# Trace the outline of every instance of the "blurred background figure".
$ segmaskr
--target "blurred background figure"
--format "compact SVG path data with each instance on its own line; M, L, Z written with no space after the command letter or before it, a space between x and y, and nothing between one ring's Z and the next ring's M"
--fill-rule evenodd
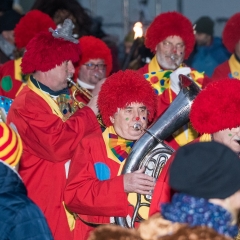
M28 198L26 188L22 180L17 172L18 167L22 152L22 142L20 136L6 124L0 121L0 146L1 150L0 155L0 202L1 220L0 231L1 239L18 240L26 239L47 240L52 240L53 238L44 216L40 209Z
M31 9L37 9L49 15L54 21L58 27L62 27L61 26L66 18L67 18L71 19L74 25L73 32L75 38L79 38L85 35L91 35L91 30L90 32L92 22L90 17L88 13L80 4L77 0L67 0L69 1L61 0L36 0L33 5Z
M195 46L193 51L186 62L189 66L195 69L200 72L204 72L207 76L211 77L215 68L220 64L227 60L230 56L230 54L222 43L222 39L214 36L214 22L211 18L207 16L203 16L198 19L194 24L195 36L196 41Z
M95 87L100 84L100 80L104 79L104 78L108 77L112 69L112 57L110 49L108 47L102 40L92 36L84 36L79 39L79 46L81 51L81 55L80 60L75 67L74 80L79 86L84 88L91 92L94 92ZM90 101L82 93L78 93L76 97L79 101L86 103ZM73 92L76 88L74 85L72 89Z
M19 92L26 83L28 79L28 75L24 75L21 70L20 63L21 65L23 54L28 43L36 34L42 31L47 31L51 27L55 30L56 26L52 19L46 14L38 10L31 10L24 16L21 19L14 29L15 41L16 48L15 55L15 59L8 61L0 67L0 96L4 96L14 100L16 96Z
M218 79L223 77L236 78L240 80L240 31L239 33L240 25L240 12L234 14L227 22L224 28L223 33L223 42L226 47L230 53L232 53L231 57L223 63L216 68L213 75L213 78Z
M22 16L21 14L12 9L9 10L5 11L4 11L0 17L0 65L14 58L15 41L14 38L14 29L16 25L20 20ZM8 6L7 5L6 8L2 8L6 10Z

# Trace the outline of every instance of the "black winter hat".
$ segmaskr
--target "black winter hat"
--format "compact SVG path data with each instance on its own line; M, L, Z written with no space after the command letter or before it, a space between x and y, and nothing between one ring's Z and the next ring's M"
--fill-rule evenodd
M7 31L14 30L14 29L16 25L20 20L22 16L22 15L17 12L14 10L8 10L10 11L6 11L0 18L0 33L4 32L2 31Z
M213 36L214 28L214 21L210 18L206 16L204 16L200 18L196 21L194 25L195 25L195 31L198 33L205 33L209 35Z
M212 141L214 142L204 142L188 144L182 147L177 150L174 160L170 168L170 186L178 192L184 193L193 196L208 199L215 198L224 199L230 196L239 190L240 190L240 160L236 154L229 148L222 144Z
M13 4L13 0L1 0L0 3L0 11L4 12L12 9Z

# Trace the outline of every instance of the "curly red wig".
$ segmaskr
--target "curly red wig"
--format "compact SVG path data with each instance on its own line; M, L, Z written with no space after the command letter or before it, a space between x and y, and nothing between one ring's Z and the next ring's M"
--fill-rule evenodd
M182 38L185 44L185 54L184 58L187 59L192 51L195 43L195 40L193 28L191 22L186 17L181 14L177 12L167 12L161 14L156 17L148 28L146 34L146 38L145 43L146 47L150 49L151 51L155 53L155 49L158 43L170 36L178 36Z
M240 102L240 98L239 94L240 90L240 81L236 79L222 79L211 83L206 86L206 88L201 91L194 101L191 108L190 115L190 121L195 130L200 133L206 133L210 134L229 128L234 128L240 126L240 114L239 110Z
M106 43L99 39L95 37L91 36L84 36L79 39L79 44L81 51L81 55L80 60L77 65L76 68L75 74L76 74L74 78L76 79L81 66L87 62L91 59L103 59L106 65L106 76L110 76L109 75L112 69L112 55L110 50L106 44Z
M54 38L50 32L41 32L34 37L28 44L26 47L26 51L22 59L21 67L24 74L34 73L36 71L40 71L45 72L54 68L58 65L60 65L65 61L70 60L73 62L78 62L80 54L80 50L79 45L63 39L59 38Z
M148 120L151 122L155 116L157 103L157 96L148 81L146 81L144 77L135 71L131 70L121 71L121 70L107 78L107 79L102 86L98 98L98 105L103 121L107 127L112 125L110 118L116 113L118 108L122 109L123 108L132 103L142 103L146 106L149 113Z
M14 29L15 43L18 49L20 49L26 47L29 41L38 33L42 31L47 31L50 27L54 29L56 28L56 26L54 22L50 17L50 16L38 10L31 10L23 17L21 19Z
M225 46L228 50L229 52L233 53L235 49L235 46L240 39L240 31L239 33L240 25L240 13L236 13L228 20L224 28L223 33L223 42Z

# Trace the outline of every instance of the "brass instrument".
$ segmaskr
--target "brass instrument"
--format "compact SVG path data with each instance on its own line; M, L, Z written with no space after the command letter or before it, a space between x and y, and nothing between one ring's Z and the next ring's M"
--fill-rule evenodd
M76 87L76 88L73 92L72 96L74 101L79 108L82 108L87 105L83 102L78 101L76 98L77 93L79 92L85 96L88 100L91 100L92 99L92 95L91 92L75 83L69 76L67 79L70 83ZM99 113L97 116L97 119L100 125L105 128L105 126L102 121L101 115Z
M135 130L143 130L146 132L137 141L134 145L126 161L122 171L122 174L130 173L135 171L145 166L145 174L149 175L157 179L161 172L162 168L173 152L170 146L164 143L164 140L185 124L189 122L189 114L192 103L195 98L200 91L200 89L194 81L184 75L179 75L179 79L182 86L181 90L175 99L168 108L149 129L143 129L140 125L136 124L133 126ZM127 218L121 217L115 217L115 223L123 227L133 228L135 222L142 221L144 218L140 211L144 208L149 208L151 201L151 194L147 195L143 195L135 193L130 193L128 197L129 202L131 202L129 196L133 194L136 201L134 205L134 211L129 222Z

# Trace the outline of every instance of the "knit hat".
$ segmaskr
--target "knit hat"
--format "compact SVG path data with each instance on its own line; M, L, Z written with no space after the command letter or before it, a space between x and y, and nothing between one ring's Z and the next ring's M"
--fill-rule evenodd
M14 30L14 29L16 25L20 20L22 16L22 15L15 11L16 10L11 9L11 10L5 12L0 18L0 33L2 33L4 31L9 31Z
M228 20L224 28L223 33L223 42L225 46L229 52L233 53L235 49L235 46L240 39L240 31L239 33L240 25L240 13L236 13Z
M148 120L152 121L155 115L156 111L157 97L154 91L149 82L144 79L143 75L142 75L132 70L121 71L121 70L108 77L102 86L98 98L98 105L103 121L106 126L111 126L112 124L109 118L116 113L118 108L122 109L123 108L132 103L143 103L146 107L149 113L148 116Z
M212 142L202 142L189 144L179 148L176 153L174 160L170 167L170 175L169 182L171 187L176 191L197 197L208 199L213 198L224 199L230 196L239 190L240 190L240 161L237 155L231 149L224 145L214 141Z
M190 113L190 121L195 130L200 133L206 133L210 134L229 128L235 128L240 126L240 114L239 110L240 102L240 98L239 94L240 90L240 81L236 79L222 79L218 81L215 81L207 85L205 89L200 92L193 102Z
M203 33L213 36L214 28L214 22L211 18L207 16L202 16L204 17L201 17L196 21L194 25L196 27L194 28L197 33Z
M26 47L26 51L23 57L21 65L23 74L27 74L32 73L36 71L40 71L45 72L50 70L60 65L65 61L71 60L73 62L78 62L80 54L80 49L78 45L78 41L71 36L72 30L73 25L70 19L66 19L64 22L65 23L67 20L68 24L64 24L61 30L56 30L50 29L52 33L48 32L42 32L38 34L33 38L29 42Z
M0 160L5 161L3 162L7 163L12 166L16 166L20 160L20 159L22 152L22 142L20 136L14 131L6 124L2 122L0 122Z
M13 5L13 0L1 0L0 3L0 11L4 12L12 9Z
M181 14L177 12L166 12L168 13L163 13L157 16L153 21L147 30L145 43L146 47L150 49L153 52L155 52L155 49L158 43L159 43L165 39L170 36L177 36L181 37L185 44L185 58L186 60L194 48L195 40L194 33L193 29L192 24L186 17Z
M16 26L14 30L15 39L15 43L18 49L26 47L29 41L38 33L42 31L47 31L51 27L55 29L57 27L56 26L53 20L46 14L38 10L31 10L23 17L22 18Z
M75 73L78 75L78 74L80 67L91 59L103 59L106 65L106 76L110 76L109 75L112 69L112 56L111 51L106 44L106 43L99 39L95 37L91 36L84 36L79 39L79 44L81 51L81 57L76 69Z

